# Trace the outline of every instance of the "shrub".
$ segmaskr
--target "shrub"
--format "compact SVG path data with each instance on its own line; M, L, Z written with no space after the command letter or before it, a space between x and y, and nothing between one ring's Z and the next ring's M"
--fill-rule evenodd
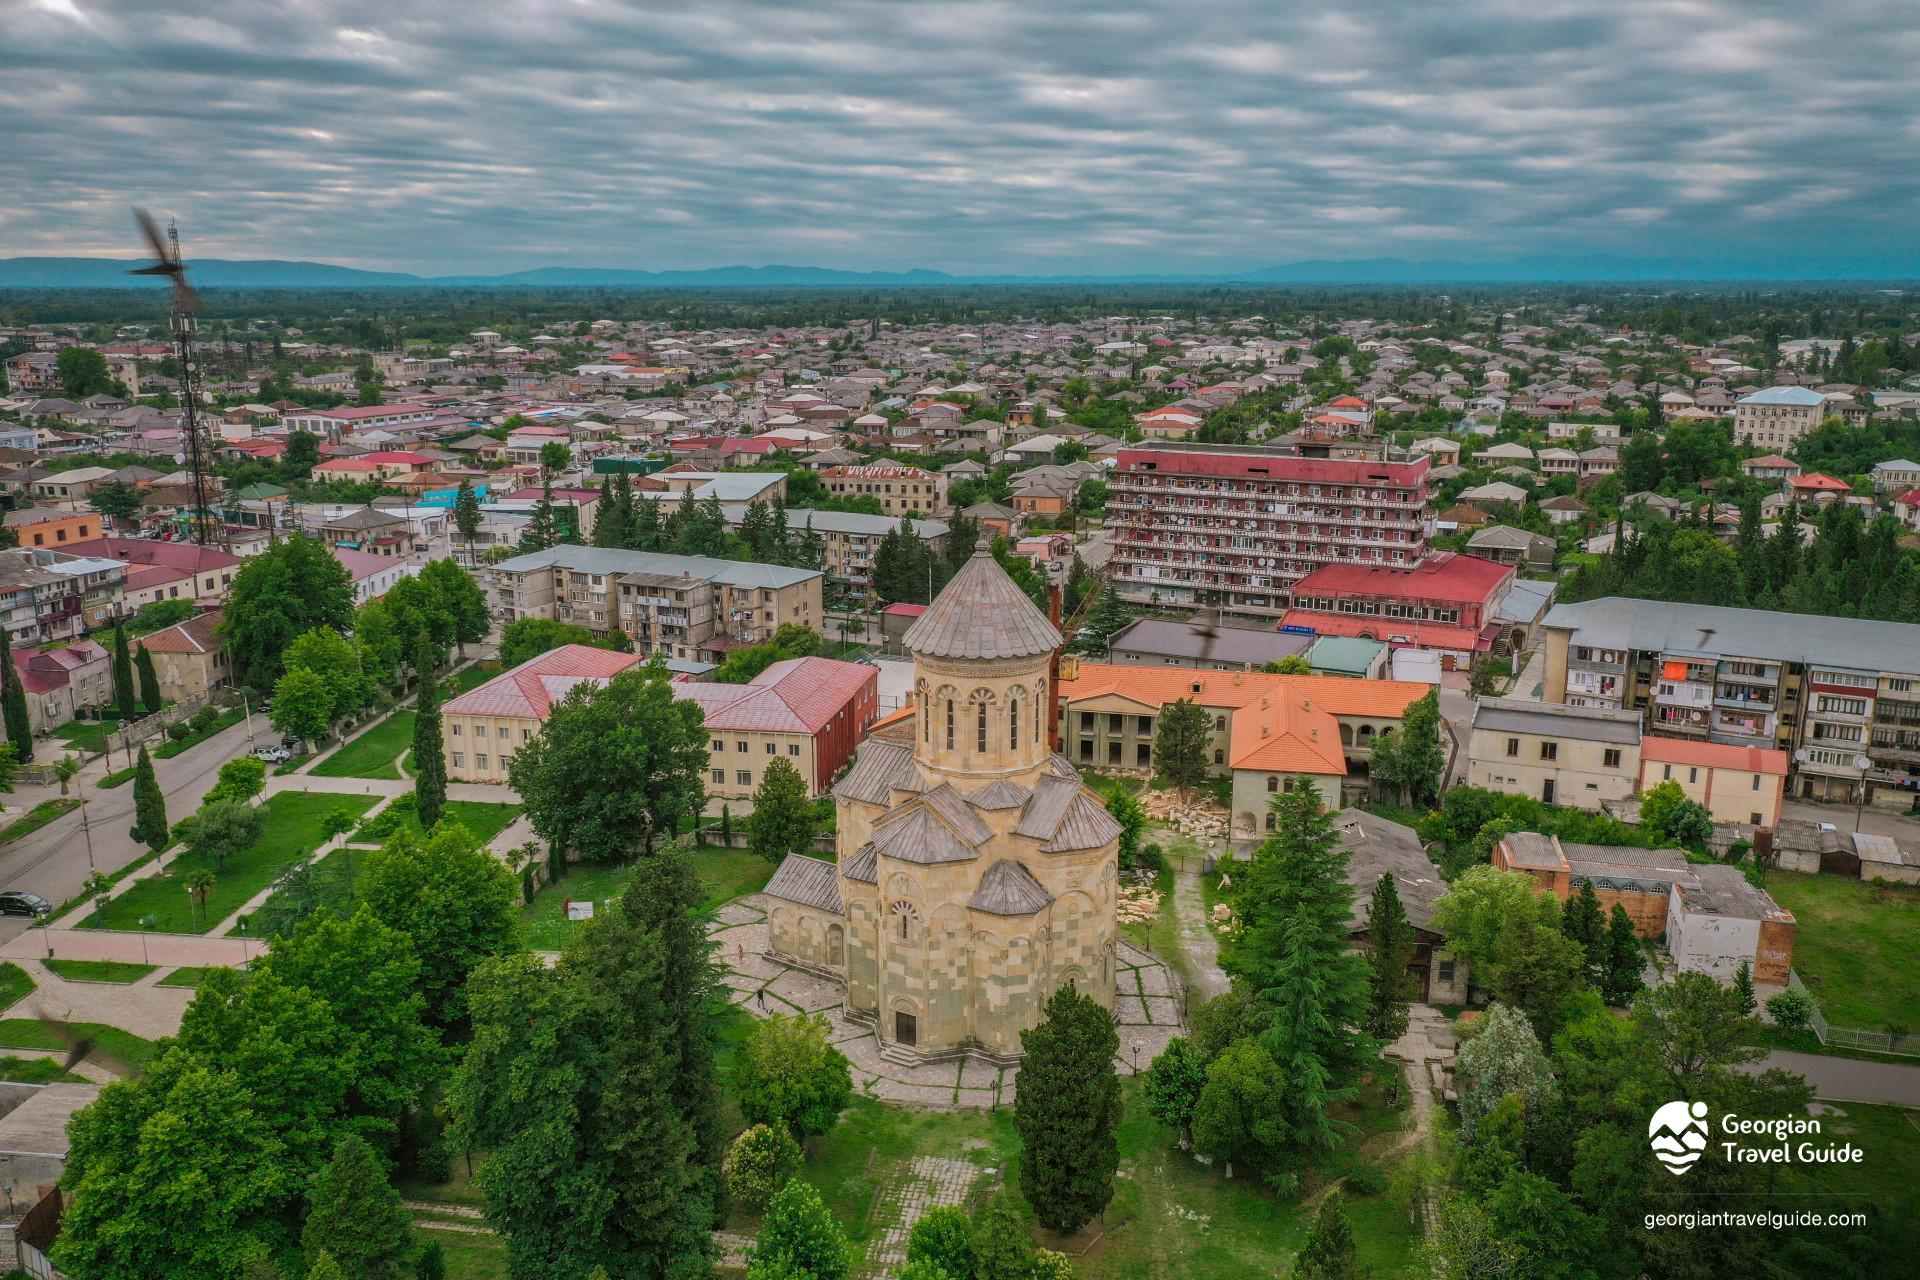
M756 1123L742 1131L731 1145L723 1161L722 1172L728 1194L734 1202L756 1213L763 1211L774 1195L799 1167L802 1155L799 1145L784 1128Z
M177 722L167 727L166 736L173 741L184 741L193 732L186 722Z
M1766 1001L1766 1009L1776 1026L1783 1031L1790 1032L1805 1030L1811 1023L1816 1007L1810 996L1796 988L1789 988L1773 996Z
M1364 1163L1356 1163L1347 1173L1344 1184L1346 1191L1354 1195L1367 1197L1379 1194L1386 1189L1388 1179L1384 1172L1375 1165Z
M211 707L206 707L194 713L188 721L194 731L204 731L211 728L219 720L219 712Z

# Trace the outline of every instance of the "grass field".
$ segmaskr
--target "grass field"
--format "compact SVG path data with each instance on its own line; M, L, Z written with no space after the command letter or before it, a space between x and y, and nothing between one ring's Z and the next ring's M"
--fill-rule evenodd
M54 736L80 752L97 755L105 753L107 735L118 730L120 721L75 720L54 730Z
M81 802L76 796L58 797L40 802L24 815L0 829L0 845L35 831L50 822L79 807Z
M24 1084L39 1084L85 1082L85 1077L64 1071L61 1066L61 1060L56 1058L24 1058L10 1055L0 1057L0 1081Z
M443 805L442 820L456 822L463 826L483 844L489 843L505 829L521 811L521 806L507 803L452 800ZM404 810L398 826L417 836L423 833L416 811L409 808Z
M325 839L319 827L322 816L340 807L361 815L377 801L377 797L315 793L285 792L270 797L264 804L268 814L261 839L251 850L229 859L223 869L187 853L176 858L162 873L143 879L79 924L84 928L128 930L141 929L143 917L152 918L152 928L163 932L206 933L273 881L285 868L320 846ZM202 913L185 891L186 879L199 870L213 871L215 883Z
M215 972L215 967L181 967L174 970L161 978L155 985L161 987L186 988L197 989L209 974Z
M153 1057L156 1043L120 1029L96 1023L76 1022L54 1025L63 1029L64 1034L34 1018L0 1018L0 1047L54 1051L66 1051L76 1038L90 1039L102 1053L132 1068L142 1067Z
M1832 1025L1878 1031L1893 1025L1920 1031L1920 970L1909 962L1920 949L1920 888L1865 883L1834 876L1776 872L1768 875L1767 891L1796 917L1793 966L1816 998L1825 1017Z
M496 1236L417 1227L413 1230L416 1243L432 1239L441 1245L446 1266L446 1280L508 1280L506 1243Z
M49 958L43 962L49 970L64 979L71 981L117 984L132 984L154 972L158 966L128 962Z
M503 669L497 661L487 661L466 667L444 682L441 691L444 700L469 691L500 674Z
M415 712L403 709L350 741L307 771L313 776L344 777L393 780L402 777L396 761L411 745L414 732Z
M616 866L574 865L560 882L546 884L537 892L533 903L521 907L521 930L523 945L532 950L557 950L564 946L575 925L564 918L564 903L570 899L603 903L620 892L634 873L633 863ZM775 869L774 864L746 850L703 846L693 851L693 861L709 889L702 907L710 910L734 898L763 889Z
M37 989L34 980L25 970L10 962L0 962L0 1009L10 1007Z

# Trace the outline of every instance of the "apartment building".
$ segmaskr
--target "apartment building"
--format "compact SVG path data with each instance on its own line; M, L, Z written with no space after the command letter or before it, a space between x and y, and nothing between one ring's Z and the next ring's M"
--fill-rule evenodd
M1623 709L1641 714L1652 733L1790 753L1789 793L1806 798L1872 802L1905 810L1920 786L1920 625L1618 598L1557 605L1543 623L1546 650L1543 701Z
M1217 608L1224 613L1278 620L1286 613L1295 583L1315 569L1330 564L1413 567L1425 559L1433 529L1428 478L1430 456L1407 462L1306 458L1277 447L1168 443L1150 443L1120 450L1109 483L1108 522L1116 546L1111 562L1114 584L1126 599L1162 605Z
M679 680L674 686L676 696L701 706L712 754L707 793L716 801L750 798L773 759L784 759L802 774L813 797L824 793L877 716L877 670L869 665L812 657L775 663L746 685ZM556 704L581 682L602 683L646 660L639 655L568 644L544 653L446 703L442 708L443 747L450 780L505 784L514 755L540 732Z
M417 428L440 418L440 410L422 404L385 404L370 406L348 406L286 413L280 424L288 434L303 430L320 436L324 439L337 441L360 432L389 431L395 428Z
M1791 760L1785 751L1651 735L1642 740L1638 789L1642 792L1668 781L1677 784L1688 798L1704 806L1716 822L1774 828L1778 824Z
M102 518L94 512L75 512L53 508L30 507L7 512L4 518L5 526L12 529L21 547L67 549L79 543L100 538L103 530Z
M822 572L760 564L593 547L564 545L503 561L489 571L489 592L496 617L503 623L523 617L557 618L603 633L618 629L627 633L643 656L658 651L671 658L718 663L733 647L767 642L781 624L798 623L820 631L824 624Z
M1820 424L1826 415L1827 397L1811 389L1795 386L1765 388L1736 402L1734 412L1734 431L1736 442L1773 450L1787 449Z
M791 509L786 512L789 531L802 538L809 528L820 538L822 566L830 580L863 591L871 584L874 559L884 537L900 528L900 516L884 517L860 513ZM909 519L909 528L937 554L944 551L950 527L945 520ZM729 511L729 528L738 525Z
M129 613L150 602L173 599L223 599L243 560L228 552L192 543L113 537L97 538L68 547L73 554L121 561L128 567L123 586L124 605Z
M1439 551L1409 567L1377 567L1343 564L1322 566L1299 580L1293 588L1293 604L1281 621L1292 633L1368 639L1437 650L1449 669L1493 648L1502 629L1494 614L1513 586L1516 574L1514 567L1476 556Z
M819 473L827 489L836 496L870 496L878 501L884 514L891 517L913 514L930 515L946 508L947 477L939 473L899 465L873 464L828 467Z
M1536 799L1544 803L1598 810L1605 804L1632 797L1640 770L1642 727L1640 716L1628 710L1540 703L1516 699L1482 698L1476 705L1469 738L1467 781L1470 785Z

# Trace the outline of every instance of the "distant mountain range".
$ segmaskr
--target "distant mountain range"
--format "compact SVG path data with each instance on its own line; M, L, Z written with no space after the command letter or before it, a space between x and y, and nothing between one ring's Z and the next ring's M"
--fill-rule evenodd
M1920 260L1882 262L1794 257L1717 260L1649 259L1588 255L1527 257L1497 262L1398 259L1308 260L1222 273L1127 273L1072 275L958 275L932 270L858 272L826 268L778 265L656 271L604 268L551 267L494 275L427 276L366 270L308 261L199 259L190 261L194 281L203 288L287 289L364 288L567 288L665 289L1087 284L1408 285L1457 284L1856 281L1920 281ZM77 257L16 257L0 260L0 289L156 288L151 279L126 274L144 261Z

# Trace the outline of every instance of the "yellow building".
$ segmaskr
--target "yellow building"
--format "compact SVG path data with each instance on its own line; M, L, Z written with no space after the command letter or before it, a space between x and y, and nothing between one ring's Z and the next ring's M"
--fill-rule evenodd
M1688 797L1707 809L1716 823L1741 824L1772 828L1778 825L1790 763L1787 751L1665 737L1649 736L1643 739L1638 784L1642 793L1666 781L1675 782Z
M1638 713L1599 707L1581 707L1508 699L1482 698L1477 704L1469 740L1467 781L1470 785L1528 797L1546 803L1599 811L1604 803L1628 800L1634 793L1640 770L1642 729Z
M1118 825L1068 762L1048 745L1049 664L1061 640L1056 630L996 563L984 543L903 638L916 666L911 714L892 725L900 739L869 738L852 770L835 786L838 862L789 855L767 887L771 950L783 960L844 981L848 1018L874 1024L884 1051L929 1058L975 1054L1004 1063L1020 1055L1020 1033L1037 1024L1047 997L1068 982L1110 1008L1114 999Z

